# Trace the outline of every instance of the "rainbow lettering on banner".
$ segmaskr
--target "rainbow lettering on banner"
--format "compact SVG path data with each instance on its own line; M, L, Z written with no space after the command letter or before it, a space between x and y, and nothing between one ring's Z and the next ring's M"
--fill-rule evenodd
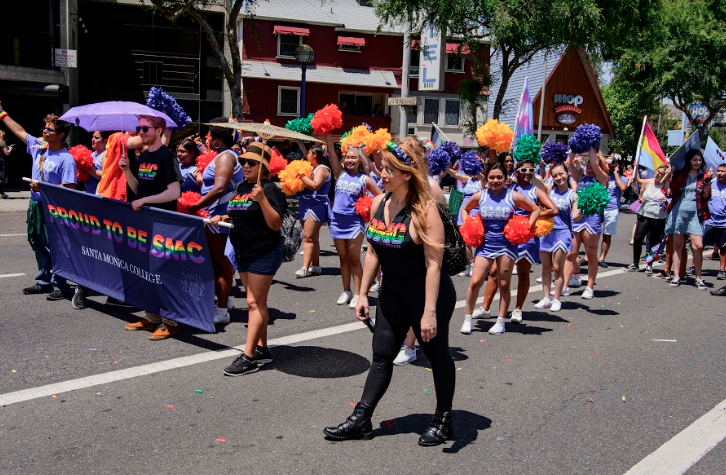
M366 233L369 240L386 247L396 248L400 248L404 240L407 229L406 225L403 223L392 223L390 226L386 227L385 223L376 218L372 218L367 229Z
M157 164L152 164L143 163L139 165L138 179L147 180L152 180L156 177L157 173Z
M236 195L233 199L228 202L228 211L245 211L252 205L253 201L251 198L251 193L240 195Z

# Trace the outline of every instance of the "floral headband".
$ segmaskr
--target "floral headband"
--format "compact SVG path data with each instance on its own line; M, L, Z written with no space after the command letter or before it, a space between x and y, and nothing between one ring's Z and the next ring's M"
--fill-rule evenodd
M395 155L398 160L405 165L413 167L419 165L413 160L394 142L388 142L386 147L388 151Z

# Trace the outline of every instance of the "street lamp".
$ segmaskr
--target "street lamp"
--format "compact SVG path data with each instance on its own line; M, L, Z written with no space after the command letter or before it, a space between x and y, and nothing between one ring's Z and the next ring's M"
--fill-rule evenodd
M296 60L301 67L302 71L301 100L301 106L300 117L305 117L305 103L306 81L306 72L307 66L313 62L315 54L313 49L309 45L301 44L296 49L294 55Z

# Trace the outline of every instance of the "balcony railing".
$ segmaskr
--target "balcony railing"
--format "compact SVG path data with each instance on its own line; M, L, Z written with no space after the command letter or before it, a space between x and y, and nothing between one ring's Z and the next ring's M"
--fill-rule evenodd
M51 42L51 35L46 32L36 32L24 30L0 29L0 45L5 45L0 47L0 64L12 66L45 69L51 69L53 66L53 57L54 51Z
M172 93L199 94L199 83L200 59L181 56L132 51L115 55L115 61L110 66L111 87L121 89L147 89L152 86L161 86L165 92Z

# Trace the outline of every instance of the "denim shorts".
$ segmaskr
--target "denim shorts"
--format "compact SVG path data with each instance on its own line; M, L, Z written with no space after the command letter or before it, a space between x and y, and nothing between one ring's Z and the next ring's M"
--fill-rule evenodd
M237 269L239 273L249 272L250 273L260 275L272 275L274 276L281 265L283 260L283 252L282 243L280 243L273 251L254 260L244 262L238 259L237 262Z

